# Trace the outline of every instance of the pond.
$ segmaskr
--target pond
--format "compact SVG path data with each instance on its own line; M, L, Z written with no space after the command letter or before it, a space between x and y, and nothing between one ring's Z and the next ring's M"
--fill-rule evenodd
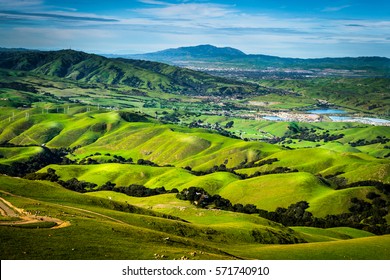
M263 116L262 118L267 120L274 121L283 121L286 120L277 116Z
M346 114L347 112L343 110L339 109L315 109L317 110L312 110L306 111L313 114Z
M329 118L333 121L338 121L340 122L345 121L349 122L351 121L367 123L388 124L390 121L388 120L376 118L360 117L361 118L347 117L333 116L329 116Z

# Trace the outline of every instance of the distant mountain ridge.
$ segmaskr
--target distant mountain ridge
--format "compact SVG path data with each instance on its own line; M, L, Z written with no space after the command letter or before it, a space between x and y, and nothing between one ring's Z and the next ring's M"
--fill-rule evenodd
M35 73L69 79L87 83L96 83L119 86L129 87L146 92L153 91L178 94L209 95L257 94L267 90L253 84L235 81L209 75L205 73L176 67L161 63L138 60L125 59L121 58L107 58L102 56L71 50L49 51L34 51L5 49L7 50L0 50L0 68L23 71L31 71Z
M198 58L207 57L211 58L220 57L242 57L247 55L240 50L228 47L217 47L210 45L200 45L198 46L174 48L173 48L152 53L143 54L147 56L166 57L178 56L193 57L200 57Z
M246 69L263 69L271 67L276 68L297 68L304 69L319 68L324 69L328 68L335 69L362 70L367 71L375 71L382 74L390 74L390 59L385 57L376 57L378 56L367 57L315 58L311 59L293 58L286 58L282 57L258 54L247 54L237 49L226 47L222 48L209 45L200 45L191 47L182 47L174 49L169 49L151 53L132 55L121 55L121 57L156 61L186 67L190 66L201 67L234 67Z

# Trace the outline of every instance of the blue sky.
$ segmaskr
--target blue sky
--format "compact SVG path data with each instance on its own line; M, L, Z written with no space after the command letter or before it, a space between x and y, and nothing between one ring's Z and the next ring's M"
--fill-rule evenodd
M390 57L390 1L334 0L328 1L304 0L300 1L270 0L265 1L233 0L222 1L218 0L114 0L108 1L96 0L92 1L76 0L0 0L0 47L19 47L41 49L60 49L69 48L98 53L145 53L175 47L208 44L238 48L246 53L308 58L314 57L367 56L383 56Z

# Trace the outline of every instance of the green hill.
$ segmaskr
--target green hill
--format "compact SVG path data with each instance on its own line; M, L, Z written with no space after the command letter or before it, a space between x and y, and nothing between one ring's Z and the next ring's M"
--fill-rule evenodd
M145 94L149 91L153 91L180 94L216 95L257 94L262 91L267 92L264 88L248 83L233 81L216 77L203 73L159 63L135 60L123 59L110 59L100 56L71 50L49 51L48 52L40 51L8 51L4 52L0 51L0 68L15 70L27 71L48 76L64 78L90 84L102 84L119 86L141 90L140 94Z
M175 199L173 194L162 195L145 198L135 198L112 192L100 192L81 194L64 189L55 183L32 181L21 179L1 176L0 196L17 207L22 208L28 213L39 213L42 217L50 216L67 222L66 226L51 229L0 225L0 235L2 239L0 250L2 259L174 259L185 257L191 259L343 259L386 259L389 247L387 236L375 237L368 233L347 228L339 228L324 230L301 227L287 228L256 216L215 210L199 209L187 202ZM270 245L274 243L290 243L303 242L305 238L315 243L292 245Z

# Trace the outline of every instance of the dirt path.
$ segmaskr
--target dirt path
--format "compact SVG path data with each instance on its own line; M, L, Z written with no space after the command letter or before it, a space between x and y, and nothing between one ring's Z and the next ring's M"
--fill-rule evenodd
M11 221L0 221L0 225L20 225L36 223L45 222L53 222L57 225L50 229L56 229L65 227L70 225L70 223L62 220L50 217L33 215L31 213L27 212L22 209L18 208L5 199L0 197L0 207L2 215L14 218L18 218L21 220Z
M8 202L2 198L0 198L0 207L1 213L3 216L14 217L18 217L19 215L15 213L14 209L13 209L9 206L9 202Z
M11 203L0 197L0 201L7 206L12 209L9 211L15 210L20 214L16 216L20 218L24 221L8 222L0 222L0 225L9 225L17 223L20 224L32 223L37 222L48 221L57 223L57 226L52 227L52 229L56 229L65 227L70 225L70 222L64 221L58 219L45 216L41 216L31 215L30 213L26 213L23 209L20 209L11 204ZM61 207L70 209L90 214L104 218L121 224L128 225L128 223L122 221L103 214L88 210L76 207L68 206L60 204L45 202L46 203L57 207ZM8 195L25 199L33 200L35 199L28 198L10 193L5 191L0 191L1 192ZM0 205L0 211L2 208L1 203Z

